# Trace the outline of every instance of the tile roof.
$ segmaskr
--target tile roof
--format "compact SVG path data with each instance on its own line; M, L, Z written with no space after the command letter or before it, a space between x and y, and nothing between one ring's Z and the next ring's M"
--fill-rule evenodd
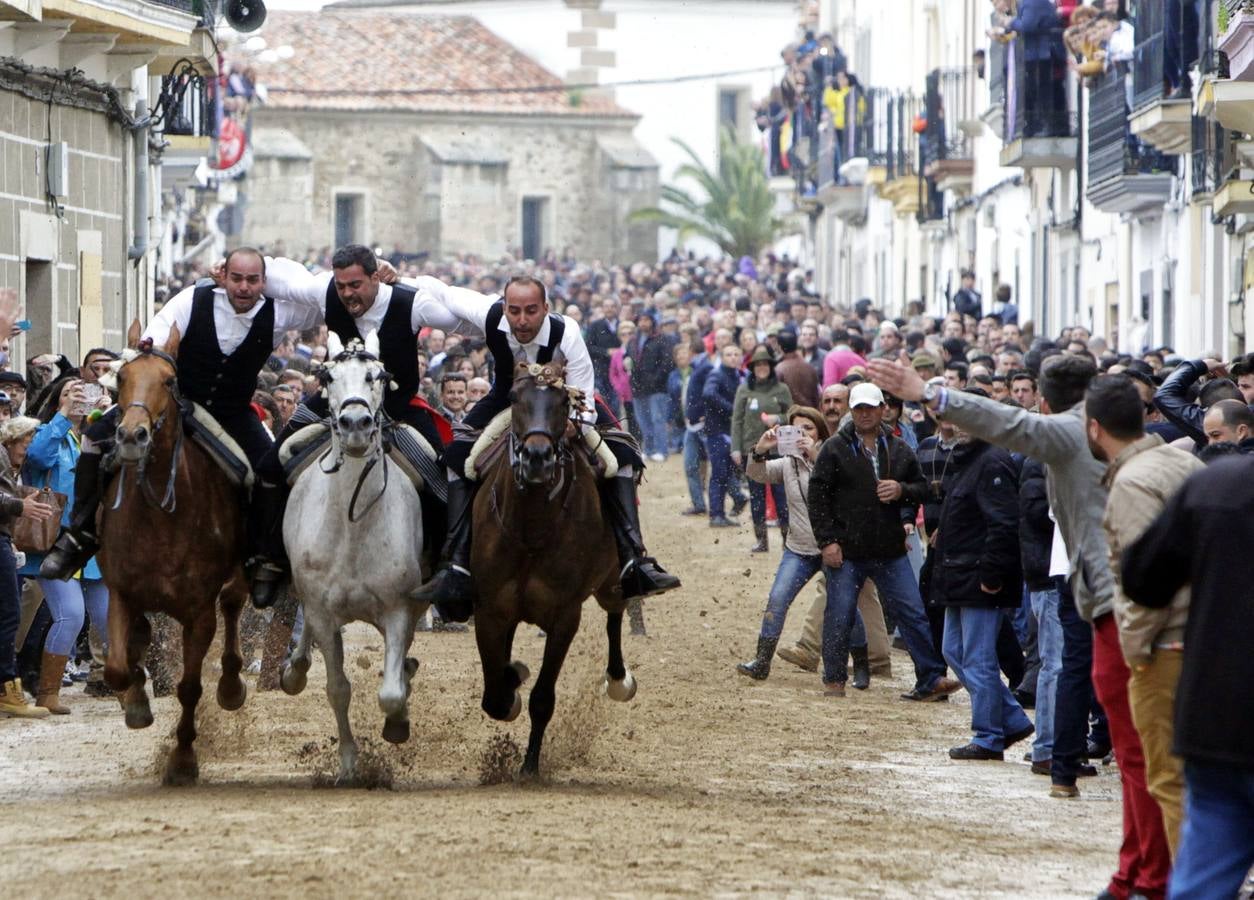
M266 106L277 109L359 110L627 117L636 116L603 95L582 94L574 106L562 80L470 16L339 10L314 13L272 10L260 32L271 49L290 44L294 52L289 59L265 63L254 61L258 80L268 91ZM542 91L510 90L538 86L551 89Z

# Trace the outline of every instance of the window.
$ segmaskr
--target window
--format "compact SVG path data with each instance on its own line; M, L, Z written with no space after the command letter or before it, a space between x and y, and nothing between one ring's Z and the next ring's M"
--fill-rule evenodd
M522 203L522 225L521 229L523 258L533 260L539 259L543 254L549 215L549 199L545 197L524 197Z
M719 89L719 122L720 128L728 127L737 132L739 128L738 114L739 110L739 92L735 90Z
M360 194L342 193L335 195L334 214L334 232L335 246L340 247L350 244L362 242L364 196Z

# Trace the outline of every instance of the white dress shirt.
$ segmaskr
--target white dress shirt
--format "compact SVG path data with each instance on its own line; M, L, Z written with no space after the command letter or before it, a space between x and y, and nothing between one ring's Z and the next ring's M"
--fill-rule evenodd
M321 319L324 320L327 294L334 276L331 271L313 275L300 263L290 259L266 257L266 294L276 298L315 306ZM447 332L459 332L460 321L440 302L412 280L403 280L408 286L419 287L414 300L411 318L411 329L416 336L424 327L438 328ZM358 331L364 336L371 330L378 331L387 313L392 295L392 286L380 284L374 303L356 321ZM464 326L459 333L471 333Z
M450 286L435 278L425 276L414 280L419 287L440 301L461 323L469 325L479 334L485 334L487 315L500 298L496 295L486 295L470 289ZM565 358L566 371L565 380L568 385L581 391L584 395L588 409L580 416L588 423L594 422L595 373L579 324L567 319L559 349ZM506 319L503 315L497 330L503 332L516 359L522 357L532 363L536 362L540 349L549 343L552 322L546 317L534 340L524 344L518 341L510 329ZM511 377L511 373L495 372L496 378Z
M224 355L230 355L243 341L252 327L254 318L264 306L260 299L248 312L236 313L223 288L215 288L213 294L214 299L213 312L219 348ZM172 297L148 324L143 337L152 339L154 346L160 348L168 341L172 326L177 325L181 336L186 337L192 315L195 286L190 286ZM276 300L272 347L279 347L289 330L308 330L320 323L320 315L317 309L307 304Z

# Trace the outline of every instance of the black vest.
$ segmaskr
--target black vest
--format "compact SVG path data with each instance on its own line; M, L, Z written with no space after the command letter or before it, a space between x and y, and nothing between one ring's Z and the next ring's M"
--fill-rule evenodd
M490 394L501 400L507 400L512 386L513 372L517 360L509 344L507 334L499 329L504 313L504 301L499 299L489 311L485 320L485 341L493 359L494 378ZM550 334L549 341L539 349L536 362L541 365L551 362L556 351L560 346L565 331L565 322L563 318L554 314L549 314Z
M394 392L390 387L385 389L384 410L394 419L404 418L409 401L417 392L420 382L417 358L417 344L412 325L412 312L417 292L412 288L394 283L388 309L378 330L380 360L398 386ZM365 336L359 332L356 319L345 309L332 280L328 287L325 308L325 322L329 330L335 333L346 346L353 338L364 342Z
M274 349L275 304L271 298L262 298L262 307L253 318L251 328L239 346L229 355L223 354L219 345L214 316L214 285L197 287L193 295L192 312L186 334L182 336L178 346L177 375L181 394L212 411L219 409L237 411L248 406L257 387L257 378Z

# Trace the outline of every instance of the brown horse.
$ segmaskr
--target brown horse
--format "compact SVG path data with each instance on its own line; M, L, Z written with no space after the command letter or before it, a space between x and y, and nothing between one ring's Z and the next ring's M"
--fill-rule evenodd
M606 613L609 647L606 686L610 698L626 701L635 695L635 681L622 662L621 635L624 604L619 584L617 556L611 530L601 512L595 473L582 452L573 451L566 441L572 402L564 383L561 362L542 366L520 364L514 372L510 450L489 466L474 505L472 564L481 594L475 608L475 631L484 677L482 708L493 719L511 721L522 711L518 689L530 674L522 662L510 662L514 634L520 621L538 625L546 634L542 667L530 695L529 709L532 725L522 771L524 775L537 775L542 741L555 706L555 684L581 619L582 603L593 593Z
M217 599L220 595L225 632L217 699L223 709L241 708L247 693L241 678L238 620L248 590L241 565L244 558L244 525L238 489L199 446L184 439L175 363L179 337L176 329L162 351L148 345L118 370L118 398L117 456L122 466L106 495L101 525L100 567L110 590L106 683L121 693L127 727L144 729L153 723L141 662L152 636L146 612L165 612L182 626L183 671L176 692L183 710L164 779L166 784L192 784L197 778L195 710L202 693L202 663L217 630Z

